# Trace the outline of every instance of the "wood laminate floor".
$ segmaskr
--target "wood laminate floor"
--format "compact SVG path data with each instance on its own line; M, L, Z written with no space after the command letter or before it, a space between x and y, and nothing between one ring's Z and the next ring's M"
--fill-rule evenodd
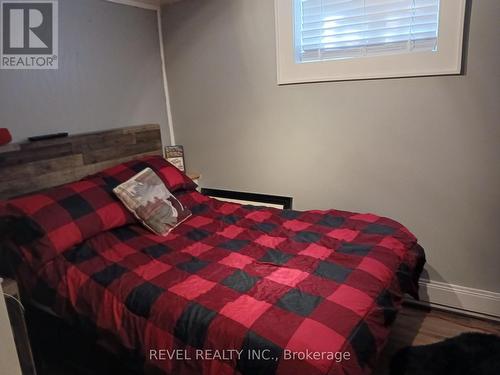
M448 338L453 337L465 332L475 332L490 333L500 335L500 322L496 322L473 318L433 309L430 310L418 307L408 306L404 306L398 315L393 327L386 346L380 357L377 368L373 375L385 375L389 373L388 371L390 360L394 354L400 349L407 346L411 346L431 344Z

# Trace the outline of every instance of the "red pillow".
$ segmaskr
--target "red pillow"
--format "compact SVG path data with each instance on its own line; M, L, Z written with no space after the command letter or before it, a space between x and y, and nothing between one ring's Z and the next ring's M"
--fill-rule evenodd
M9 130L5 128L0 128L0 146L3 145L10 143L12 141L12 137Z
M161 178L169 191L173 193L182 190L195 190L197 185L184 173L168 162L161 156L149 156L130 161L104 170L88 178L99 178L105 181L109 189L113 189L119 185L127 181L138 173L149 167Z
M133 216L114 195L103 186L103 182L97 179L89 180L84 179L80 181L53 188L40 193L25 196L7 201L5 206L13 219L10 225L11 239L19 245L27 247L42 261L50 260L59 254L89 238L101 232L138 221ZM3 213L5 218L5 208Z

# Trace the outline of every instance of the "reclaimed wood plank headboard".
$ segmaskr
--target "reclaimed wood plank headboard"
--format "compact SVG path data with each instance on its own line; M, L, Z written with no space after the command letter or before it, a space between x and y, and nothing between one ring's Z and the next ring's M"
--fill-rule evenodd
M5 199L74 181L111 166L146 155L162 155L160 128L158 124L151 124L83 134L71 135L65 138L59 138L34 142L19 143L0 147L0 199Z

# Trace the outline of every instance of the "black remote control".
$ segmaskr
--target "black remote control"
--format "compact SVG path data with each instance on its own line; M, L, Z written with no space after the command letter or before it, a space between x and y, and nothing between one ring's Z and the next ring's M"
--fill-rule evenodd
M44 140L59 138L63 138L68 136L69 134L66 132L59 132L61 133L56 133L44 135L30 137L27 139L31 142L34 142Z

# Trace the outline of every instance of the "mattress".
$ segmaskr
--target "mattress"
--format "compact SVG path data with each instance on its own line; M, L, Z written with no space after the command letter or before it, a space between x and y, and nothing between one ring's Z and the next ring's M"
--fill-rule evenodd
M145 373L184 374L365 374L372 372L406 292L418 299L418 281L425 259L424 253L413 234L396 221L372 214L362 214L336 210L299 211L240 205L207 197L195 191L185 191L177 197L194 214L165 237L157 236L135 223L98 234L43 264L31 264L25 259L20 265L17 277L31 298L69 322L91 324L103 339L118 342L141 361Z

